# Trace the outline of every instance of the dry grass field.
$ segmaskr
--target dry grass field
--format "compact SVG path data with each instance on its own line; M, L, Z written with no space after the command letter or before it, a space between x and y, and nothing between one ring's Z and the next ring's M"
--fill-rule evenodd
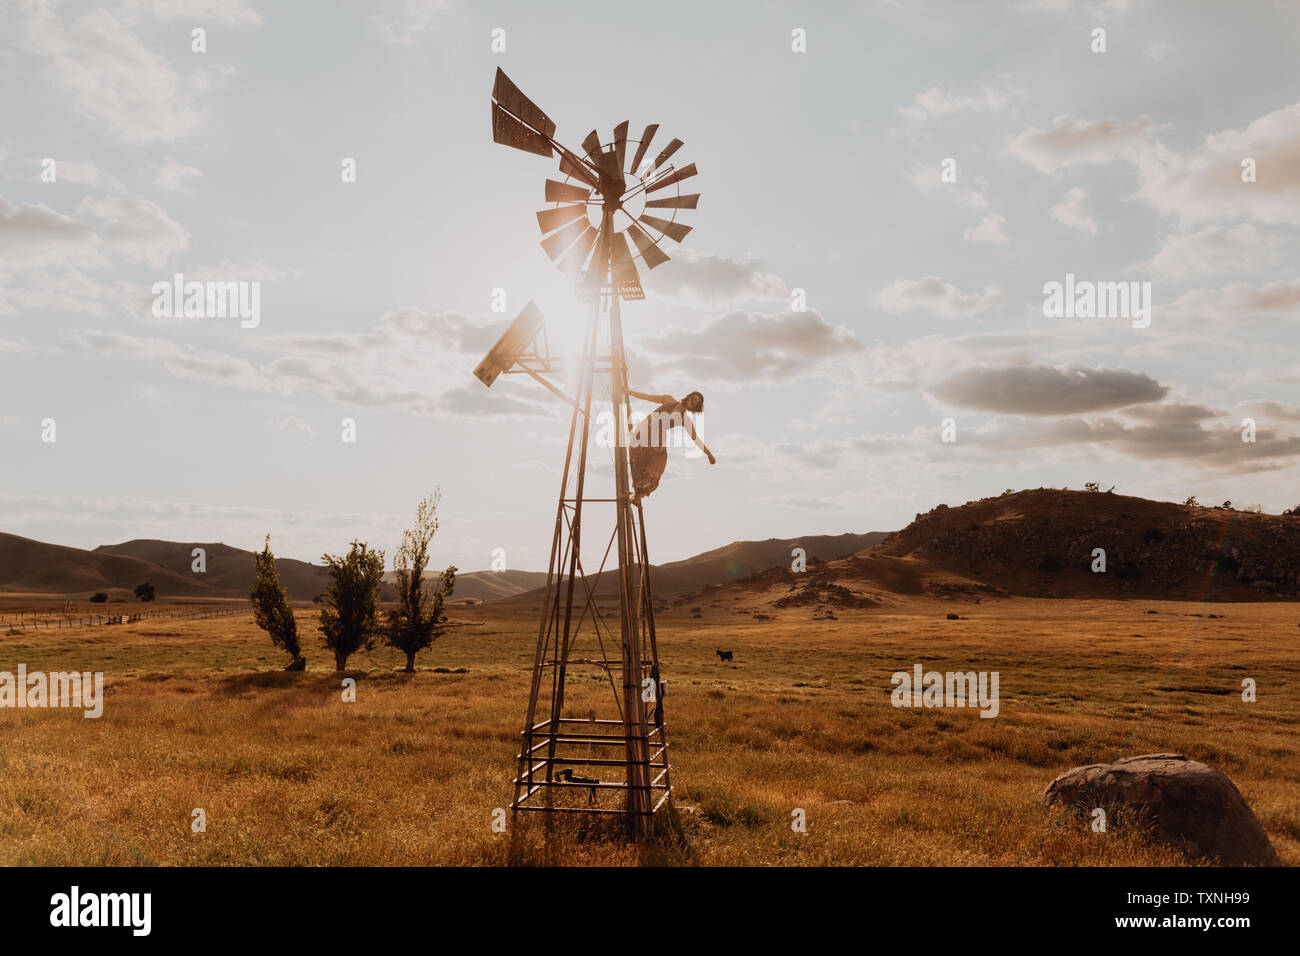
M1137 832L1098 833L1041 805L1041 792L1054 775L1072 766L1153 751L1178 751L1222 770L1239 785L1285 864L1300 865L1300 605L1014 599L973 605L918 599L815 623L805 608L758 621L709 604L696 619L683 606L661 616L659 626L676 802L672 839L640 850L598 832L568 833L544 851L535 825L522 834L525 861L569 864L1147 865L1194 862ZM359 699L344 704L328 652L318 647L312 608L299 613L310 670L299 675L279 672L284 661L247 616L0 635L0 670L103 670L107 684L105 711L98 721L64 710L0 710L0 863L60 865L336 865L503 864L509 838L490 829L492 810L508 805L536 632L533 609L485 606L454 613L481 626L456 628L420 657L417 675L399 674L400 656L385 649L351 659ZM999 671L1001 715L981 720L975 710L910 710L891 707L889 674L920 662L928 669ZM1241 701L1242 678L1258 681L1258 702ZM792 809L807 811L808 832L791 831ZM206 810L207 832L191 833L193 808ZM716 648L733 650L734 664L720 663Z

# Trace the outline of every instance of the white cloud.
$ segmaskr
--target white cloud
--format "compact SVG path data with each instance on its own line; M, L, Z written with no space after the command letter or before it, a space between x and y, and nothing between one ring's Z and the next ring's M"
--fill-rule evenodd
M125 259L147 263L152 268L160 268L172 256L188 246L188 236L178 223L171 219L162 208L147 200L125 200L108 197L83 199L76 211L99 221L100 234L108 245Z
M1169 390L1147 375L1123 369L1096 368L1074 364L1059 369L1050 366L1025 364L998 368L980 367L960 371L934 386L933 391L940 398L960 407L1003 414L1047 416L1116 409L1131 405L1156 401L1164 397Z
M280 430L303 435L307 437L315 437L318 433L309 424L296 416L291 415L280 419L273 419L269 422Z
M0 196L0 261L6 269L26 268L59 262L69 264L90 265L100 261L98 249L100 238L88 223L74 219L42 204L13 203Z
M1024 95L1022 91L1006 87L1000 89L984 87L975 95L967 95L947 93L936 87L916 94L911 105L896 107L895 112L906 119L917 121L958 112L1001 112L1010 108L1017 99Z
M779 276L767 271L762 262L754 256L737 259L719 255L704 254L684 249L674 257L672 268L649 272L644 281L647 287L662 296L673 299L695 308L719 308L769 300L785 296L788 291L786 284Z
M529 416L547 415L559 403L541 392L541 402L515 397L527 387L500 379L490 392L470 376L475 363L499 336L505 321L478 321L459 314L430 315L412 308L385 313L375 328L365 332L301 333L278 336L257 335L238 338L242 345L275 355L261 366L239 357L156 338L133 337L110 331L87 330L67 336L77 345L117 358L155 361L174 377L246 390L284 394L311 393L343 405L393 409L420 415L462 414L466 415Z
M150 8L157 18L164 21L185 20L195 21L201 26L205 22L213 21L238 26L258 26L261 22L261 15L251 8L245 0L150 0Z
M1177 216L1184 226L1221 218L1252 218L1260 222L1300 225L1300 102L1253 119L1245 128L1211 133L1200 146L1184 154L1162 148L1144 153L1138 162L1139 182L1137 197L1162 212ZM1242 161L1247 158L1255 159L1256 182L1242 182Z
M162 56L143 42L112 12L99 8L80 14L66 28L52 6L40 4L27 7L27 48L47 61L46 77L71 98L74 105L85 114L104 122L120 139L130 143L167 142L195 131L202 120L182 81Z
M698 329L671 329L659 335L641 338L638 345L666 360L670 368L683 370L699 378L740 382L786 380L812 372L828 360L858 351L863 347L854 334L843 326L832 326L815 311L768 314L733 311Z
M25 314L61 311L103 316L111 312L130 313L140 306L143 289L124 280L98 281L77 268L63 267L27 270L18 278L7 278L0 272L0 314Z
M899 278L882 289L875 300L886 312L899 313L915 310L927 310L942 318L966 317L1000 306L1005 299L998 286L988 285L980 292L965 293L953 285L935 276L931 276L913 280Z
M155 184L164 189L172 191L180 191L189 188L195 181L203 176L203 172L198 168L180 163L167 156L164 162L157 170L154 180Z
M1002 230L1006 219L1000 214L991 214L984 217L978 225L966 229L962 236L968 241L996 244L1001 244L1009 241Z
M379 0L372 18L379 36L389 43L404 44L413 43L430 28L438 16L452 12L455 6L453 0Z
M77 162L65 160L60 160L56 158L56 182L70 182L86 186L98 188L103 187L121 189L121 183L104 172L91 162Z
M1237 275L1256 273L1272 269L1284 261L1284 253L1290 249L1294 260L1294 241L1276 232L1262 230L1251 222L1231 227L1209 227L1198 231L1167 236L1152 259L1132 265L1126 271L1133 273L1143 273L1174 280L1188 280L1209 275Z
M235 262L223 259L214 265L188 268L183 273L187 282L192 280L202 282L214 281L219 282L242 281L274 281L284 278L286 273L261 261Z
M912 183L923 192L930 195L942 195L970 208L978 210L986 210L990 207L987 199L979 189L966 185L966 177L962 177L956 183L944 183L941 178L941 172L938 167L916 166L913 170L911 176Z
M1073 229L1092 234L1097 234L1098 226L1086 206L1086 194L1083 189L1076 187L1068 191L1061 203L1053 206L1048 210L1051 218Z
M1109 119L1089 121L1062 114L1056 118L1051 129L1028 128L1017 135L1008 145L1009 153L1032 166L1041 173L1054 174L1069 166L1105 164L1123 159L1136 160L1138 152L1149 145L1151 134L1159 129L1149 116L1141 116L1127 125Z
M1300 314L1300 280L1284 280L1257 287L1241 283L1231 283L1217 289L1193 289L1160 309L1162 316L1208 320L1212 323L1227 326L1259 319L1296 319Z
M210 384L217 384L256 391L269 391L271 386L270 380L247 361L231 356L180 345L168 340L130 336L112 331L88 330L70 334L66 337L75 344L99 353L113 357L160 362L164 369L175 377Z

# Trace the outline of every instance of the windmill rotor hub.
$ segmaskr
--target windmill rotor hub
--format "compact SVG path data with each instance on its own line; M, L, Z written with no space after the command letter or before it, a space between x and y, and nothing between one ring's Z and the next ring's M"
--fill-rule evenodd
M684 142L674 138L655 155L650 152L659 124L646 125L639 139L630 138L627 120L615 126L612 139L604 143L594 129L583 140L580 152L563 147L554 138L556 125L498 68L493 94L493 135L496 142L553 159L557 152L563 180L547 179L544 199L553 205L536 212L545 253L573 280L584 297L612 275L614 286L624 299L643 299L637 263L650 270L670 260L665 246L683 241L692 228L679 220L684 211L697 208L699 194L682 195L680 183L698 174L694 163L682 166L670 162ZM621 213L616 222L604 214L597 226L587 216L590 205L600 205L604 213ZM607 222L613 233L600 242Z

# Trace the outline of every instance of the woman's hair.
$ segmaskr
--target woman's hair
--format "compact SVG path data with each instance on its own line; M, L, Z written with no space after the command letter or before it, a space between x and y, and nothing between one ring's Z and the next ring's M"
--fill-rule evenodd
M702 393L698 391L692 391L681 400L684 405L689 403L691 398L695 397L698 401L699 406L698 411L703 411L703 405L704 401Z

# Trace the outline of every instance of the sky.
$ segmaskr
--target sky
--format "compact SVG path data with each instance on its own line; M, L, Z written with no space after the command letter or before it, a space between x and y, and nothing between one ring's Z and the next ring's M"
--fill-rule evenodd
M145 537L258 547L268 532L277 555L315 561L359 538L392 552L422 497L442 489L432 564L486 569L499 548L509 568L545 569L568 423L563 404L521 375L484 387L470 373L513 316L534 299L556 344L574 339L585 312L541 248L535 215L556 162L492 143L489 102L498 66L557 123L557 138L576 149L589 130L660 123L660 140L678 136L702 198L671 261L642 275L647 297L622 309L633 389L707 397L698 427L718 463L677 453L645 507L651 560L674 560L737 540L899 529L921 512L1022 488L1108 486L1123 494L1281 509L1300 503L1300 3L1011 0L1001 3L474 3L433 0L327 4L234 0L3 1L0 23L0 531L81 548ZM180 273L188 280L259 283L259 318L156 316L153 288ZM1049 314L1047 288L1073 283L1129 283L1150 314Z

